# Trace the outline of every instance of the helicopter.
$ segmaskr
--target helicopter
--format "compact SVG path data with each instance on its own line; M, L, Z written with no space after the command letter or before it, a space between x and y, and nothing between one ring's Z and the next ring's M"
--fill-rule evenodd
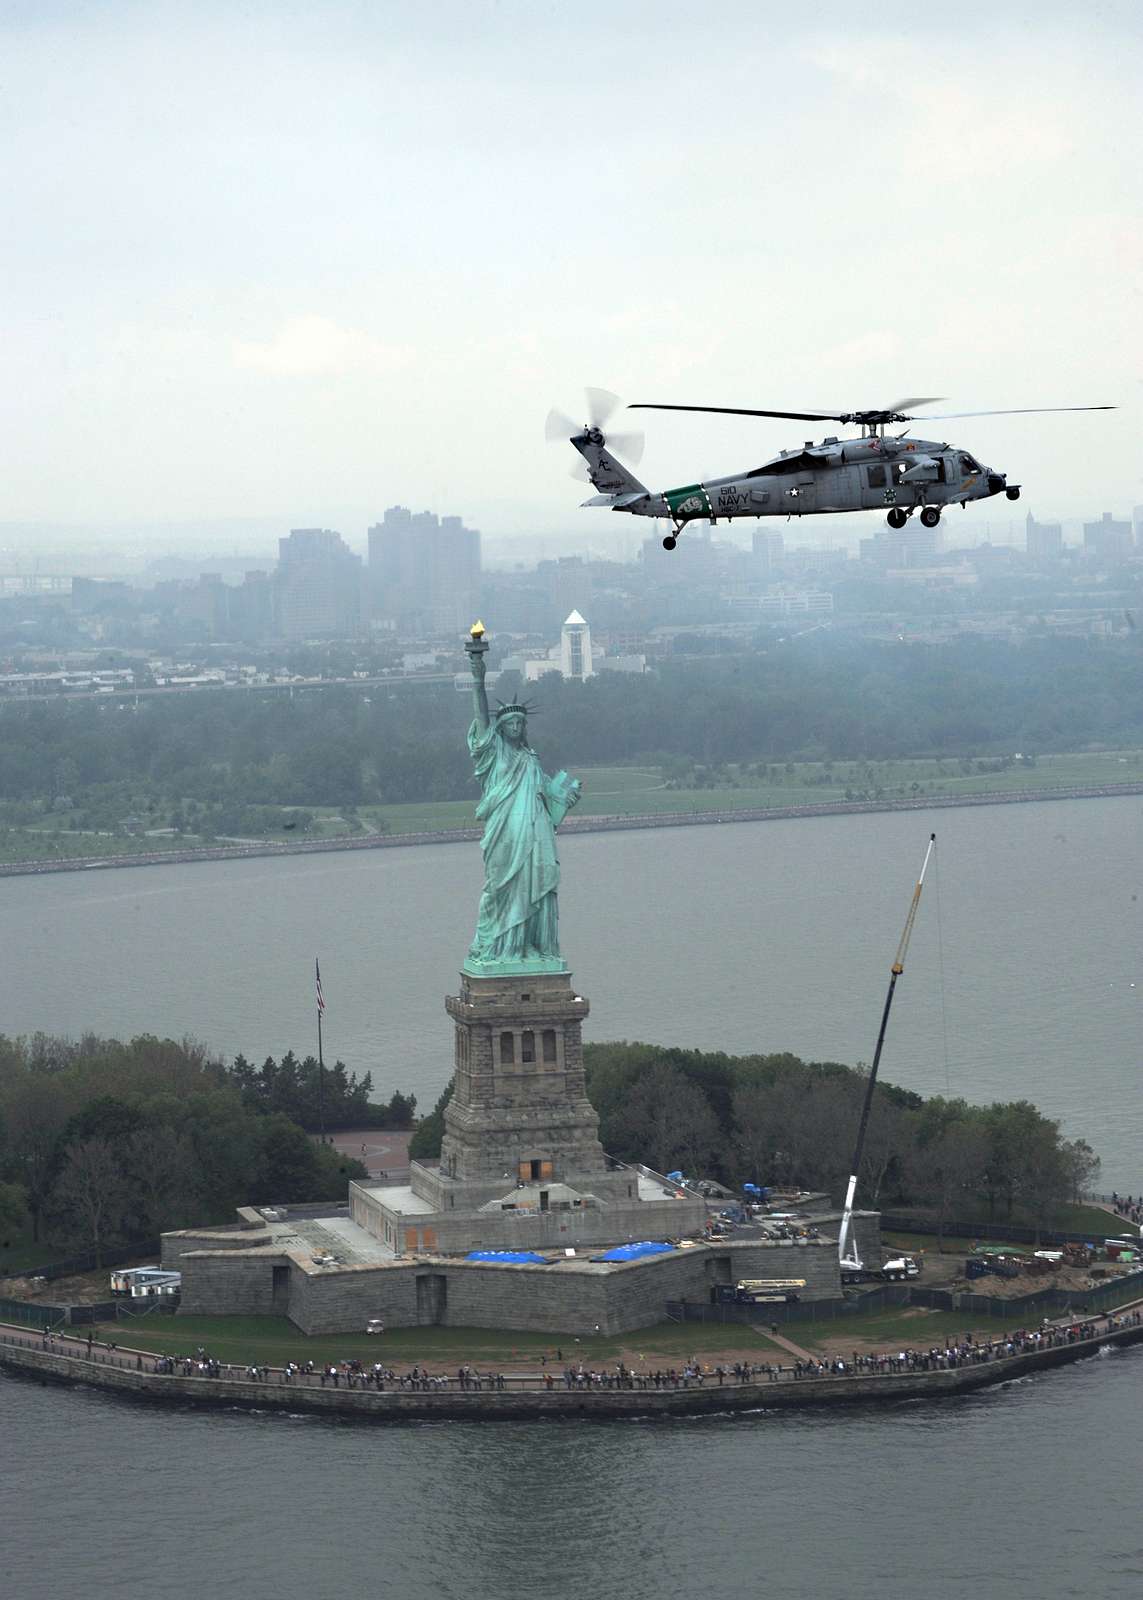
M621 401L605 390L587 389L588 421L580 426L560 411L550 411L545 430L548 441L569 441L583 458L572 476L584 476L598 492L581 504L672 521L672 532L662 539L663 548L674 551L683 528L689 521L775 516L799 516L885 509L888 526L899 531L917 511L925 528L937 527L943 507L1002 495L1017 501L1022 486L1008 483L1007 474L981 464L967 449L946 442L886 431L898 423L947 421L967 417L1116 409L1110 405L1027 408L914 416L911 408L937 403L941 397L908 397L883 407L851 411L802 411L655 403L634 403L626 409L655 409L859 425L859 437L826 436L819 444L809 440L746 472L653 493L616 458L623 454L636 465L642 453L643 435L606 433L604 428Z

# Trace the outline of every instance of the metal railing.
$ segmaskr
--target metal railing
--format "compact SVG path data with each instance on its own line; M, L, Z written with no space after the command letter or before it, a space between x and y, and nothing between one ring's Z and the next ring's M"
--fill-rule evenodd
M342 1365L335 1374L213 1363L209 1373L194 1359L162 1357L144 1351L89 1344L77 1336L60 1336L48 1330L36 1335L0 1326L0 1351L38 1351L64 1358L79 1371L112 1368L135 1373L146 1385L151 1378L177 1378L183 1395L250 1388L308 1390L328 1387L349 1395L379 1394L447 1402L457 1397L511 1392L593 1394L637 1391L646 1394L781 1384L804 1389L812 1385L832 1385L842 1378L883 1379L888 1386L897 1378L1003 1363L1009 1359L1069 1347L1094 1348L1110 1335L1143 1326L1143 1310L1136 1306L1117 1315L1101 1313L1080 1323L1049 1326L980 1343L871 1353L854 1363L838 1363L836 1357L794 1366L753 1363L703 1368L689 1365L648 1370L569 1368L559 1373L517 1374L469 1370L464 1382L450 1374L398 1374L386 1369L378 1379L369 1369L350 1376Z

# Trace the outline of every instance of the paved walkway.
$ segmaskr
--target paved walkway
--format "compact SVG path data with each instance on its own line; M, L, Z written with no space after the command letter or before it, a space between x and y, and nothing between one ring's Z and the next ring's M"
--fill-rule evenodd
M383 1171L391 1178L403 1178L409 1166L408 1146L412 1130L350 1129L333 1132L329 1140L342 1153L360 1160L366 1167L371 1178L376 1178Z
M799 1360L810 1362L815 1362L820 1358L812 1355L783 1335L760 1329L757 1332L763 1337L769 1340Z

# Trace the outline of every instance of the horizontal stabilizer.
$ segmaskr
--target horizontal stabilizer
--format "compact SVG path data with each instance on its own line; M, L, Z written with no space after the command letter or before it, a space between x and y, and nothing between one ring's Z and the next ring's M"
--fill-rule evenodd
M601 494L593 496L581 503L581 507L609 507L613 509L623 509L636 502L648 498L646 490L617 494Z

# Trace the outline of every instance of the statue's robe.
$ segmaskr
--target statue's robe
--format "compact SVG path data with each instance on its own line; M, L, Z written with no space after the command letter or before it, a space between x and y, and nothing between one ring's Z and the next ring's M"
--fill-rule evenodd
M556 783L543 773L537 755L526 745L512 745L498 731L494 720L484 731L475 720L469 728L468 743L483 794L475 815L484 825L482 839L485 879L470 959L491 962L536 957L559 958L557 894L559 871L553 814L562 818L567 802Z

